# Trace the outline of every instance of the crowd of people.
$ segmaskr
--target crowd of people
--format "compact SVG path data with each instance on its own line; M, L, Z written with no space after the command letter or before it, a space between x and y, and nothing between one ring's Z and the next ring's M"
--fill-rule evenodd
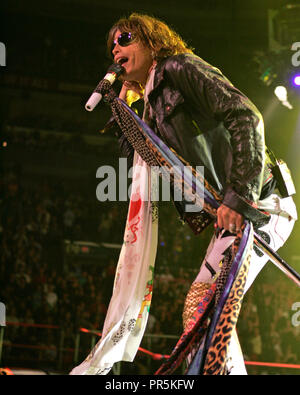
M70 348L74 347L75 338L80 326L92 329L101 329L111 294L118 252L100 257L96 264L86 263L84 257L81 262L72 263L72 257L66 256L65 239L70 242L77 241L109 242L121 245L127 210L126 204L100 203L96 200L95 195L89 196L82 192L68 191L63 183L35 180L27 183L12 170L1 179L1 193L2 199L0 204L1 220L0 234L2 251L0 262L0 300L5 304L8 324L5 334L4 356L8 358L11 356L21 358L26 356L41 357L41 352L38 348L35 355L28 346L48 347L60 341L60 332L57 327L65 327L64 346ZM160 240L161 249L160 258L162 266L166 266L170 249L168 238L162 236ZM173 252L173 260L178 266L182 246L178 245ZM49 325L48 329L36 327L19 326L16 324L26 324ZM48 355L49 350L45 349L44 354ZM163 288L163 292L167 292L168 287Z
M0 224L1 255L0 260L0 301L5 304L7 325L4 337L3 360L7 363L45 364L53 368L69 369L73 365L76 337L81 327L101 331L111 294L118 255L118 250L99 258L96 263L88 264L84 260L72 262L72 257L66 257L65 240L122 243L128 203L121 205L117 202L99 203L94 194L90 196L80 189L76 191L69 189L65 183L36 180L26 181L12 171L5 174L1 181ZM160 208L159 243L155 272L153 298L146 334L157 334L157 338L144 338L143 345L156 353L166 354L170 353L182 331L182 313L184 297L197 273L209 240L205 233L195 238L187 226L178 227L176 234L169 231L179 219L171 203L165 202ZM296 289L277 272L268 277L268 265L259 281L246 294L238 329L239 334L247 360L269 361L297 363L300 359L296 338L300 328L292 324L292 305L296 301ZM133 366L126 369L136 369L141 373L151 373L162 362L149 360L149 356L140 353ZM79 358L86 356L91 344L91 336L81 333ZM264 369L250 367L251 371L260 373ZM62 340L64 351L61 357L60 350ZM168 339L165 335L174 336Z
M24 127L22 127L23 131L20 132L16 126L6 125L1 133L1 143L2 149L10 148L12 146L16 147L18 146L24 148L30 152L38 151L49 152L53 151L65 154L71 153L86 154L95 156L100 154L104 147L88 144L80 133L65 134L59 133L50 133L46 134L40 131L40 128L36 125L32 128L29 121L28 126L25 127L26 133L24 131ZM24 119L22 123L24 126Z
M80 333L78 362L86 356L91 346L91 336L78 331L80 327L101 331L111 295L118 256L118 249L107 252L92 263L83 257L72 261L73 257L67 256L65 240L72 242L80 240L121 245L126 217L127 205L116 202L104 203L97 201L94 191L69 186L67 180L59 180L59 173L54 181L36 178L26 179L16 170L6 171L0 176L0 302L5 304L7 325L4 331L4 344L1 364L34 367L45 367L67 371L74 366L74 355ZM154 338L145 337L142 346L155 353L169 354L182 331L182 313L185 296L198 271L210 237L206 232L195 238L187 226L179 227L177 214L171 203L167 202L160 207L159 234L159 243L155 271L153 297L146 334L158 335ZM292 307L297 300L297 288L279 272L270 269L271 265L267 265L245 297L237 329L246 360L292 363L300 363L298 342L300 327L292 317L295 312ZM51 18L43 18L38 29L25 29L33 33L26 39L32 46L29 52L19 39L26 30L17 30L18 34L7 41L8 48L15 48L10 54L10 73L47 79L49 86L52 80L94 84L107 68L103 61L95 61L100 55L96 44L98 38L87 46L81 33L82 28L94 31L94 26L85 25L78 29L78 21L74 22L78 34L70 40L65 22L61 20L52 34L41 34L41 29L47 33L52 22ZM86 155L103 155L103 149L89 144L76 132L87 127L85 123L80 124L78 120L64 120L50 116L45 118L21 115L10 120L13 125L29 128L26 134L16 131L13 127L3 128L1 138L1 148L17 146L32 153L51 151L64 154L71 152ZM128 372L152 374L162 361L152 361L150 356L139 352L134 364L123 366ZM248 367L250 373L293 373L298 371L261 367ZM7 23L20 27L20 16L7 19ZM46 134L39 131L46 125L53 133ZM84 48L85 57L77 51L78 47ZM69 136L56 132L60 130L71 132ZM29 17L27 26L32 22Z
M295 319L295 311L292 306L297 302L297 286L286 279L270 262L256 284L246 294L241 313L241 317L238 327L238 331L245 350L247 359L254 361L273 362L277 363L298 364L300 360L299 339L300 328ZM261 372L268 371L266 368L252 367L253 372ZM283 371L273 367L272 373L283 373ZM284 373L293 374L292 369L286 369Z

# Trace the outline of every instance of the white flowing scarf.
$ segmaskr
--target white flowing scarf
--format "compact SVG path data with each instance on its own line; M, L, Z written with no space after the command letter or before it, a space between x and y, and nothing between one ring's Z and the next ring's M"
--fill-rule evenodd
M117 361L133 361L144 334L148 318L152 294L153 278L157 247L158 225L157 207L151 201L151 191L156 187L157 177L151 177L151 169L135 151L134 158L131 194L123 244L120 254L115 276L112 296L105 320L101 338L86 359L71 371L70 375L103 375L108 373ZM150 74L145 91L145 98L153 86L154 68ZM144 111L144 119L147 116Z

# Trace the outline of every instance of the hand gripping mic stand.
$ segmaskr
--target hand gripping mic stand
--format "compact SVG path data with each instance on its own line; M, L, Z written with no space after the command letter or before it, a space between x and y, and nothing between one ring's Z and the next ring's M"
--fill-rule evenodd
M130 143L148 165L153 166L158 166L157 156L163 157L173 165L181 167L187 165L175 152L165 145L146 123L139 118L135 112L131 110L125 102L117 97L115 92L111 88L111 84L105 84L100 88L103 88L103 94L105 101L109 103L112 109L113 115L116 121ZM254 242L259 249L269 257L272 262L276 266L300 288L300 274L284 260L254 231ZM196 173L192 174L189 182L193 190L195 190L195 183L204 190L204 210L208 210L210 216L216 218L216 211L219 206L222 199L207 181L202 179L199 183L200 179ZM258 209L258 215L263 215Z

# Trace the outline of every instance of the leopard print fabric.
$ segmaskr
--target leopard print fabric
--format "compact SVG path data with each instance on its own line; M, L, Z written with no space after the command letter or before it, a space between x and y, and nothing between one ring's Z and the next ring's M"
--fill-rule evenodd
M243 297L244 289L246 282L250 263L252 247L252 243L250 243L244 261L237 277L234 283L224 306L213 336L210 347L208 351L203 371L203 375L218 375L227 374L226 363L226 358L231 336L236 325L241 307Z

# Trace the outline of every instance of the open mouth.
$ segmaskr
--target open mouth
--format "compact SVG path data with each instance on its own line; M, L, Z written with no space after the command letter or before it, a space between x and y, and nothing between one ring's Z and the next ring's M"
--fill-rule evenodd
M128 62L128 58L126 57L121 57L123 58L119 58L117 62L119 64L123 66L124 64Z

